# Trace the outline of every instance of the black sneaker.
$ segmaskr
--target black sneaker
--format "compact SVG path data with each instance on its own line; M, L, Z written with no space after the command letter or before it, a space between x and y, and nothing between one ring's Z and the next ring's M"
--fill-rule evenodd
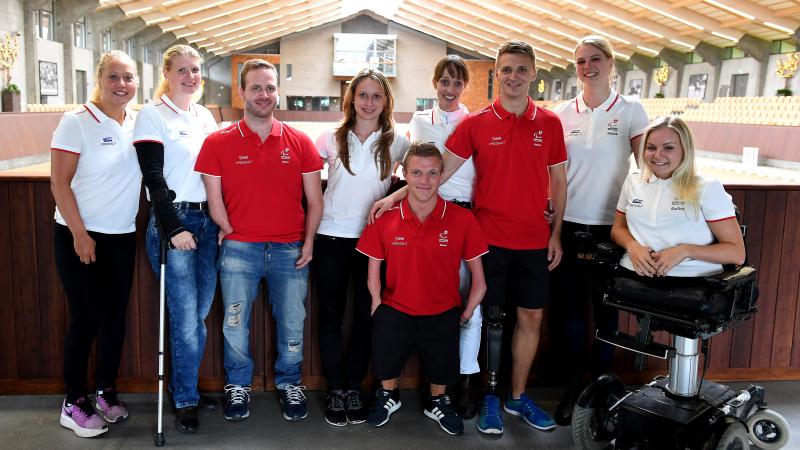
M459 435L463 434L464 428L462 419L458 415L449 396L445 394L435 397L431 397L427 407L423 410L425 415L438 423L441 429L452 435Z
M227 400L224 413L226 419L232 421L238 421L243 420L249 417L249 410L248 408L250 387L245 387L238 385L229 384L224 387L227 396Z
M360 392L353 390L347 391L346 400L346 411L347 421L352 424L359 424L366 421L367 413L367 409L362 400Z
M199 397L198 402L196 406L198 411L203 411L207 412L216 411L218 408L218 402L213 398L200 394Z
M305 396L303 392L306 388L304 386L286 385L285 389L279 390L280 396L280 402L282 406L284 419L291 421L298 421L307 417L308 413L308 409Z
M330 391L326 397L325 421L331 425L341 427L347 425L348 419L345 409L344 398L344 392L340 390Z
M389 390L379 388L376 393L376 396L371 406L366 421L366 425L374 427L378 427L382 426L388 422L391 414L399 410L402 404L399 400L399 389Z

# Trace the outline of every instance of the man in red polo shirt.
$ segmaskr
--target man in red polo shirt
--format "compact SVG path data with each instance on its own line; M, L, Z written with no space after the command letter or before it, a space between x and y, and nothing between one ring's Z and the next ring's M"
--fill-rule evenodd
M408 184L409 197L364 230L356 249L369 257L368 285L372 298L373 322L373 374L382 382L367 418L367 425L378 427L387 423L391 414L400 408L398 377L415 348L419 351L423 367L430 382L430 397L423 414L438 422L443 430L453 435L463 434L463 423L445 391L447 385L455 383L459 376L459 325L469 321L475 308L480 302L486 289L480 256L487 252L487 245L477 222L469 211L444 200L437 195L442 176L442 157L435 145L428 143L414 143L404 158L403 171ZM462 313L459 289L459 270L462 259L466 261L472 276L472 283L467 302ZM386 287L381 294L380 266L382 261L386 261Z
M253 360L249 350L249 324L251 307L261 279L266 278L272 312L277 327L275 377L285 420L296 421L305 418L308 412L305 396L300 385L308 267L312 256L314 237L320 222L323 206L320 176L322 162L312 141L303 133L280 122L272 116L278 100L277 71L273 65L263 60L250 60L244 64L240 77L239 94L245 102L244 119L206 137L194 169L203 174L212 219L219 225L221 246L219 261L224 308L223 328L227 402L224 416L229 420L243 420L249 416L248 401L253 372ZM304 194L308 205L304 211L302 201Z
M490 246L490 251L483 259L488 290L481 306L487 326L487 343L489 387L477 424L480 433L503 434L503 422L496 388L502 338L502 308L506 305L515 307L517 320L512 339L512 367L510 396L502 406L506 412L519 417L532 427L543 430L553 429L555 424L549 414L537 406L525 393L528 376L538 348L543 307L549 302L549 274L561 261L560 231L566 200L566 152L561 123L556 115L535 105L528 95L530 84L536 77L535 54L531 45L521 41L510 41L500 47L496 61L495 79L500 95L490 106L472 114L462 121L445 144L443 180L447 180L469 157L473 158L476 170L473 211ZM545 215L548 196L553 197L556 207L551 228ZM374 210L400 198L405 193L401 190L375 205Z

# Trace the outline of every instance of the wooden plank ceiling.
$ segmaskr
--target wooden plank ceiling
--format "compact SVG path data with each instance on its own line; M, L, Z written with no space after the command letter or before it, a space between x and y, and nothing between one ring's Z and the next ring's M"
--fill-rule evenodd
M368 10L379 16L451 43L455 47L492 58L500 44L509 39L523 39L535 46L541 68L566 67L571 61L573 48L579 38L588 34L600 34L609 38L622 58L628 60L635 52L653 58L666 48L682 53L692 51L701 41L717 47L732 47L746 34L768 41L792 38L800 27L800 0L461 0L183 0L100 0L100 9L119 7L127 18L139 17L148 25L158 26L164 32L170 32L211 54L221 56L254 48L277 40L286 35L340 20L362 10Z

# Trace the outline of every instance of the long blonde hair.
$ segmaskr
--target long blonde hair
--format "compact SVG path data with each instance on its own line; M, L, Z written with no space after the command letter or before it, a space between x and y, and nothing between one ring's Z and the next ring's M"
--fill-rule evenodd
M597 35L588 35L578 41L574 50L573 56L577 59L577 51L582 47L586 45L590 45L596 48L608 58L612 60L611 68L609 74L609 85L611 85L616 75L615 58L613 47L611 43L604 37ZM583 90L582 82L578 78L578 87Z
M197 50L189 45L181 44L176 44L166 50L162 59L162 66L163 70L161 74L160 82L153 95L154 100L159 100L162 95L169 94L169 82L164 78L163 71L170 71L174 57L179 56L188 56L197 60L199 65L203 63L203 59ZM192 95L192 102L198 101L203 94L204 81L201 81L201 87Z
M374 162L379 169L381 180L391 176L392 161L390 149L394 140L395 130L395 125L393 117L393 93L388 81L381 72L373 69L363 69L354 76L347 88L342 105L344 114L342 121L335 131L334 135L338 151L338 156L344 167L351 175L355 175L350 167L350 155L348 141L348 133L355 126L356 118L356 112L353 104L355 97L355 91L359 83L367 78L375 80L381 85L385 99L384 107L379 117L378 122L381 128L381 135L373 148Z
M695 149L694 138L690 128L684 120L677 116L658 117L649 125L644 134L639 151L639 166L641 170L641 175L644 180L649 179L652 173L644 160L644 153L649 138L653 131L664 128L668 128L674 131L678 137L683 151L683 159L671 176L677 198L684 201L687 206L692 206L695 212L699 213L699 200L698 196L699 184L695 166Z
M90 97L90 101L94 103L101 103L101 93L100 80L107 67L112 61L117 60L127 63L133 70L134 75L138 77L136 63L128 54L120 50L114 50L103 53L101 56L95 71L95 86Z

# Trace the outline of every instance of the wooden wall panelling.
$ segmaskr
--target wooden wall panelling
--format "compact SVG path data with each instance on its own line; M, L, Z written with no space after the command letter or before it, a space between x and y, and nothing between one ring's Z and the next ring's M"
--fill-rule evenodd
M19 376L17 368L17 344L15 304L13 299L15 290L12 273L13 261L11 247L12 236L10 232L0 233L0 321L3 325L0 329L0 378L15 378ZM0 230L11 230L9 184L3 182L0 186Z
M36 275L38 283L39 301L39 309L42 332L41 354L43 375L47 377L61 377L63 373L63 360L64 338L67 327L65 320L68 305L55 266L53 232L55 203L52 196L49 183L35 183L34 187L35 205L34 227L30 230L35 234L36 244Z
M797 303L798 282L800 281L800 227L796 224L800 218L800 192L787 192L784 223L782 224L783 234L781 260L777 293L776 312L772 344L771 367L789 367L791 363L792 349L796 325L795 321L798 310Z
M40 316L36 267L36 245L35 236L31 231L35 229L34 192L34 183L11 183L9 187L10 209L10 224L9 231L12 238L11 249L14 284L17 288L13 293L16 331L18 375L21 378L43 378L41 355L42 351Z
M130 343L131 346L138 346L139 352L139 360L134 360L135 355L123 353L123 358L131 362L127 376L133 376L138 375L141 379L152 380L152 386L156 386L155 382L158 371L159 305L159 283L153 270L146 252L145 239L149 215L149 206L142 193L139 211L137 218L137 265L139 269L135 280L136 286L135 308L130 308L128 312L138 311L138 335L132 336L128 333L126 340L135 340L137 343ZM168 321L165 317L165 364L168 368L169 355L168 336Z
M759 272L759 284L760 294L758 302L759 310L755 317L755 327L758 331L754 336L750 362L750 367L771 367L772 340L776 310L776 300L780 266L780 258L783 234L783 225L785 221L786 191L773 191L767 193L765 208L766 213L764 227L767 233L763 234Z

